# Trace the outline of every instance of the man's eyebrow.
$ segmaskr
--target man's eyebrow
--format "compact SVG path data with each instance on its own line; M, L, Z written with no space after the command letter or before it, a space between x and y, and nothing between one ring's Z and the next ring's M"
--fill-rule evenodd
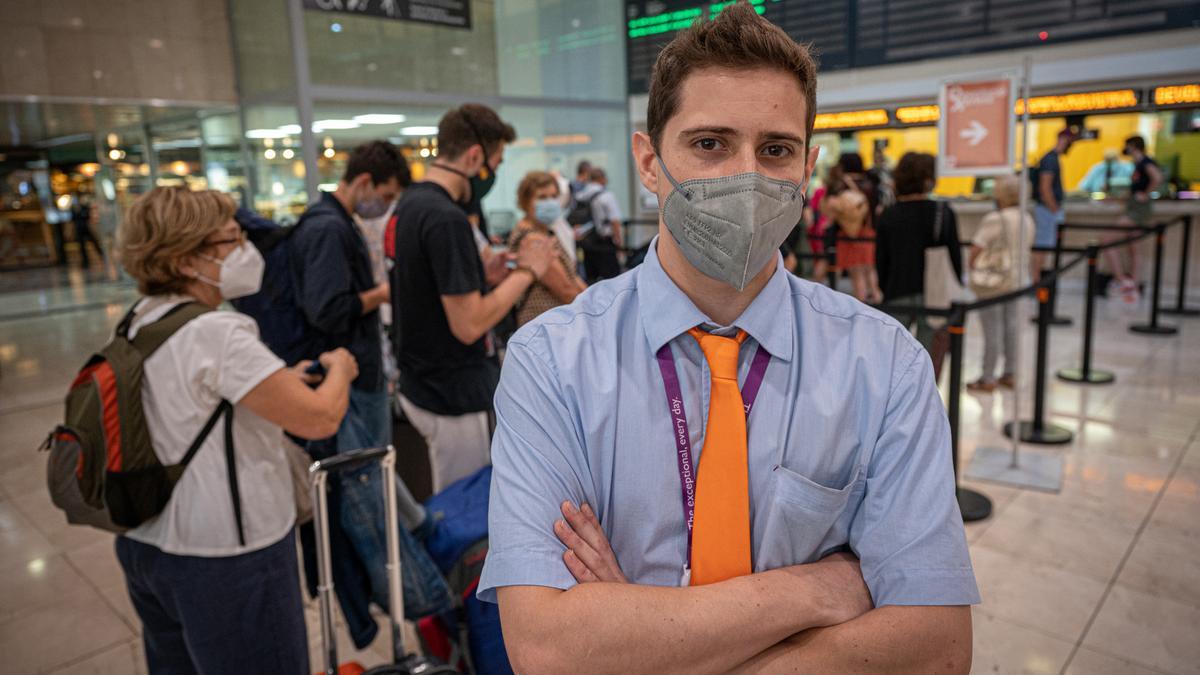
M738 130L730 127L714 126L699 126L682 130L679 134L681 136L688 136L700 133L707 133L716 135L735 136L739 136L743 134ZM800 144L805 144L806 140L802 137L792 133L780 131L769 131L758 135L759 139L763 140L784 141L791 141Z
M708 133L720 135L741 135L738 130L730 127L712 126L699 126L682 130L679 135L684 136L700 133Z

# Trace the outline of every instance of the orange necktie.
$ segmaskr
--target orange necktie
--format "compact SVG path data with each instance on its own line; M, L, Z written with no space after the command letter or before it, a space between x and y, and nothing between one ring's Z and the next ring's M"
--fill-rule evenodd
M751 549L746 416L737 378L739 347L746 337L745 331L739 331L736 338L720 337L693 327L689 332L698 342L707 360L711 373L710 401L702 455L697 473L695 520L693 527L691 585L704 585L751 573Z

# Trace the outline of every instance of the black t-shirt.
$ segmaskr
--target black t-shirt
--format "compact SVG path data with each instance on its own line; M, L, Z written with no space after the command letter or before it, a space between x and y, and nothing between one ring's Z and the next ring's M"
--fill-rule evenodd
M1147 156L1143 156L1143 158L1136 163L1131 178L1130 188L1132 194L1147 192L1151 182L1151 176L1147 167L1154 166L1158 166L1154 160Z
M440 296L486 291L483 267L471 226L461 205L455 203L441 186L429 181L411 185L395 209L394 266L390 273L392 299L396 312L395 350L400 372L400 392L415 405L436 414L455 415L490 410L499 376L499 366L487 335L471 345L462 344L451 332Z
M962 256L954 211L946 204L931 200L900 201L885 210L878 220L876 228L876 267L885 302L924 291L925 249L940 245L947 245L956 275L962 277ZM938 208L942 209L941 236L939 241L935 241L934 226Z
M1062 207L1064 192L1062 185L1060 156L1057 150L1051 150L1041 159L1038 165L1038 181L1033 187L1035 201L1042 203L1042 197L1040 187L1041 176L1048 175L1054 175L1051 187L1052 193L1057 204Z

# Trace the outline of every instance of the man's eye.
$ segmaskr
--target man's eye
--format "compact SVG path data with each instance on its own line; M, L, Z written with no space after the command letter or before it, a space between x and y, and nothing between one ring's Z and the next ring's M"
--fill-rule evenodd
M712 138L705 138L697 141L696 146L705 151L711 151L719 149L721 143L717 140Z
M780 158L789 156L791 153L791 149L787 146L775 144L777 145L771 145L764 148L764 153L771 157Z

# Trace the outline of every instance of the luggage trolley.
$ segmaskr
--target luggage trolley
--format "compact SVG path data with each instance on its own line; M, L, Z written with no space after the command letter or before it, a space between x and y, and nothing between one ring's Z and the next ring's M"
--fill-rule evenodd
M339 454L313 463L309 470L314 512L318 570L318 590L324 675L339 674L333 607L335 598L330 549L327 492L328 477L331 473L358 468L378 461L382 473L387 555L386 571L388 580L389 622L391 637L391 663L365 671L365 675L440 675L458 673L454 669L418 655L405 653L402 634L403 616L403 598L399 544L395 462L395 448L390 446L364 449ZM355 664L349 664L342 673L363 673L365 669Z

